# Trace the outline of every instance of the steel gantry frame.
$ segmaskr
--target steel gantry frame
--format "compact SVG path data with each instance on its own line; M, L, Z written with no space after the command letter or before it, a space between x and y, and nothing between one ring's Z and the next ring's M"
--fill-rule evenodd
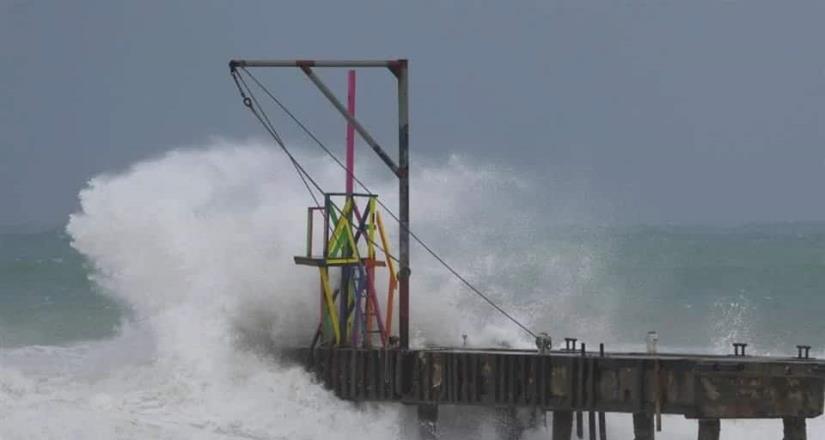
M229 64L231 71L240 68L299 68L371 148L399 179L399 270L398 274L399 300L399 345L401 349L409 349L409 296L410 256L409 201L409 132L408 87L408 63L407 59L381 60L262 60L256 59L246 60L230 60ZM396 163L358 120L347 109L326 84L318 76L312 68L387 68L395 77L397 81L398 123L398 162Z

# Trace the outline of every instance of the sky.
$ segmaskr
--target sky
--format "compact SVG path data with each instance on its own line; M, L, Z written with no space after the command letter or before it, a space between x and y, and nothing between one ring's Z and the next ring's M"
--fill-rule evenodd
M77 193L91 177L174 148L206 145L214 137L245 139L264 134L243 108L228 75L227 60L237 58L409 58L412 167L457 154L536 180L531 199L552 215L556 203L579 206L579 214L563 219L571 222L715 224L825 220L825 51L825 2L817 1L414 1L121 1L0 0L0 227L61 225L77 206ZM330 144L342 144L343 122L297 71L255 71ZM392 77L385 72L359 72L359 118L394 153L395 114ZM345 72L325 71L322 76L343 97ZM305 144L296 131L287 136L300 149Z

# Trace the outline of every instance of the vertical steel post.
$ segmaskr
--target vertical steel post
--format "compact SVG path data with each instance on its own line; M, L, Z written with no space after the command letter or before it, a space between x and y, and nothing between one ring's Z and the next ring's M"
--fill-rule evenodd
M324 208L322 212L324 216L323 235L323 257L325 261L329 257L329 238L330 222L330 213L332 208L331 204L331 200L329 194L324 194Z
M397 65L392 69L397 78L398 96L399 142L398 174L399 182L399 217L400 222L399 247L399 325L400 347L403 351L409 348L409 284L410 270L409 265L410 261L409 202L409 157L408 153L409 143L408 80L408 65L406 59L397 60Z
M306 242L307 246L306 251L306 258L312 258L313 232L313 208L309 207L307 211L308 212L307 221L307 231Z
M348 203L356 203L352 196L353 190L354 166L354 125L347 120L346 131L346 163L345 190L346 194L344 207ZM347 111L353 118L355 115L355 70L348 70L347 107ZM355 318L352 324L352 347L357 346L359 329L360 324L358 317L361 305L357 287L353 289L354 301L354 314ZM350 266L342 266L342 280L347 281L345 286L342 281L341 292L348 292L352 277L354 267ZM355 254L356 250L350 249L348 243L345 247L345 256L350 257ZM347 215L348 229L352 229L352 210ZM348 301L341 302L348 308Z
M355 150L354 149L354 125L348 121L346 128L346 181L345 189L348 196L353 193L354 167ZM354 117L355 113L356 74L356 70L348 70L348 80L347 109L349 114Z
M324 194L323 224L323 242L322 255L325 262L329 257L329 238L330 223L331 201L329 194ZM334 297L333 301L328 312L330 316L330 326L332 334L332 339L334 342L334 333L335 335L334 325L331 317L333 313L334 303ZM325 304L324 293L324 287L322 284L321 289L321 301L322 319L323 317ZM328 267L321 267L320 271L326 271L326 275L328 276ZM323 276L321 278L323 284ZM334 343L329 345L335 345Z
M341 277L339 291L339 330L341 337L340 346L347 346L351 341L350 335L347 331L348 329L349 313L350 283L351 271L349 266L343 265L345 266L341 266ZM353 321L353 335L355 332L355 327L358 323ZM349 256L346 252L344 256Z

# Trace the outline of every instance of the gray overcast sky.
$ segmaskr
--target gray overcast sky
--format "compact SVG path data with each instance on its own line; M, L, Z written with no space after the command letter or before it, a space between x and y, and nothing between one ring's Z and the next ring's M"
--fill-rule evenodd
M204 143L211 136L245 137L262 133L239 104L225 66L229 58L363 58L406 57L411 60L412 144L417 159L461 152L548 179L557 190L582 199L601 222L698 223L803 220L825 220L825 51L825 1L606 1L524 2L254 1L92 1L0 0L0 225L59 224L76 205L76 193L90 176L174 147ZM295 72L267 75L268 82L332 143L341 140L341 121L318 116L329 113L315 91ZM392 146L392 108L388 75L362 75L360 101L365 120ZM551 197L536 194L537 202L552 208ZM340 91L343 82L326 74Z

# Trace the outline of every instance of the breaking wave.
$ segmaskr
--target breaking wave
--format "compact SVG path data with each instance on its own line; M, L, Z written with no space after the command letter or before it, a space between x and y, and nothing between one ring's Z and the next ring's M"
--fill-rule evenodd
M317 318L317 280L314 271L293 266L292 257L303 249L307 194L287 161L278 153L254 142L219 141L202 149L178 150L134 165L121 172L97 176L80 193L81 210L71 216L67 229L73 247L88 259L92 281L127 311L115 337L67 346L28 346L0 351L0 439L92 438L106 439L181 438L220 439L377 439L414 438L416 431L410 409L394 405L357 405L337 400L300 368L278 358L278 348L307 344ZM566 332L609 341L617 326L605 317L618 302L601 296L601 315L579 312L581 287L599 268L601 248L568 248L563 256L540 249L530 237L539 220L526 207L534 187L511 172L453 157L444 163L421 167L413 176L413 228L438 246L459 269L487 288L493 298L532 328ZM460 286L418 248L413 247L413 332L415 345L460 345L467 334L469 345L529 346L531 340ZM485 410L444 409L441 416L443 438L496 438L495 427ZM302 159L325 188L340 188L343 173L325 158L303 155ZM361 163L362 177L394 207L395 183L380 168ZM725 434L758 439L770 422L724 425ZM695 438L695 427L684 420L665 418L668 439ZM628 418L611 417L611 437L630 438ZM548 438L541 423L526 438ZM501 258L523 248L523 261ZM527 270L531 282L520 285Z

